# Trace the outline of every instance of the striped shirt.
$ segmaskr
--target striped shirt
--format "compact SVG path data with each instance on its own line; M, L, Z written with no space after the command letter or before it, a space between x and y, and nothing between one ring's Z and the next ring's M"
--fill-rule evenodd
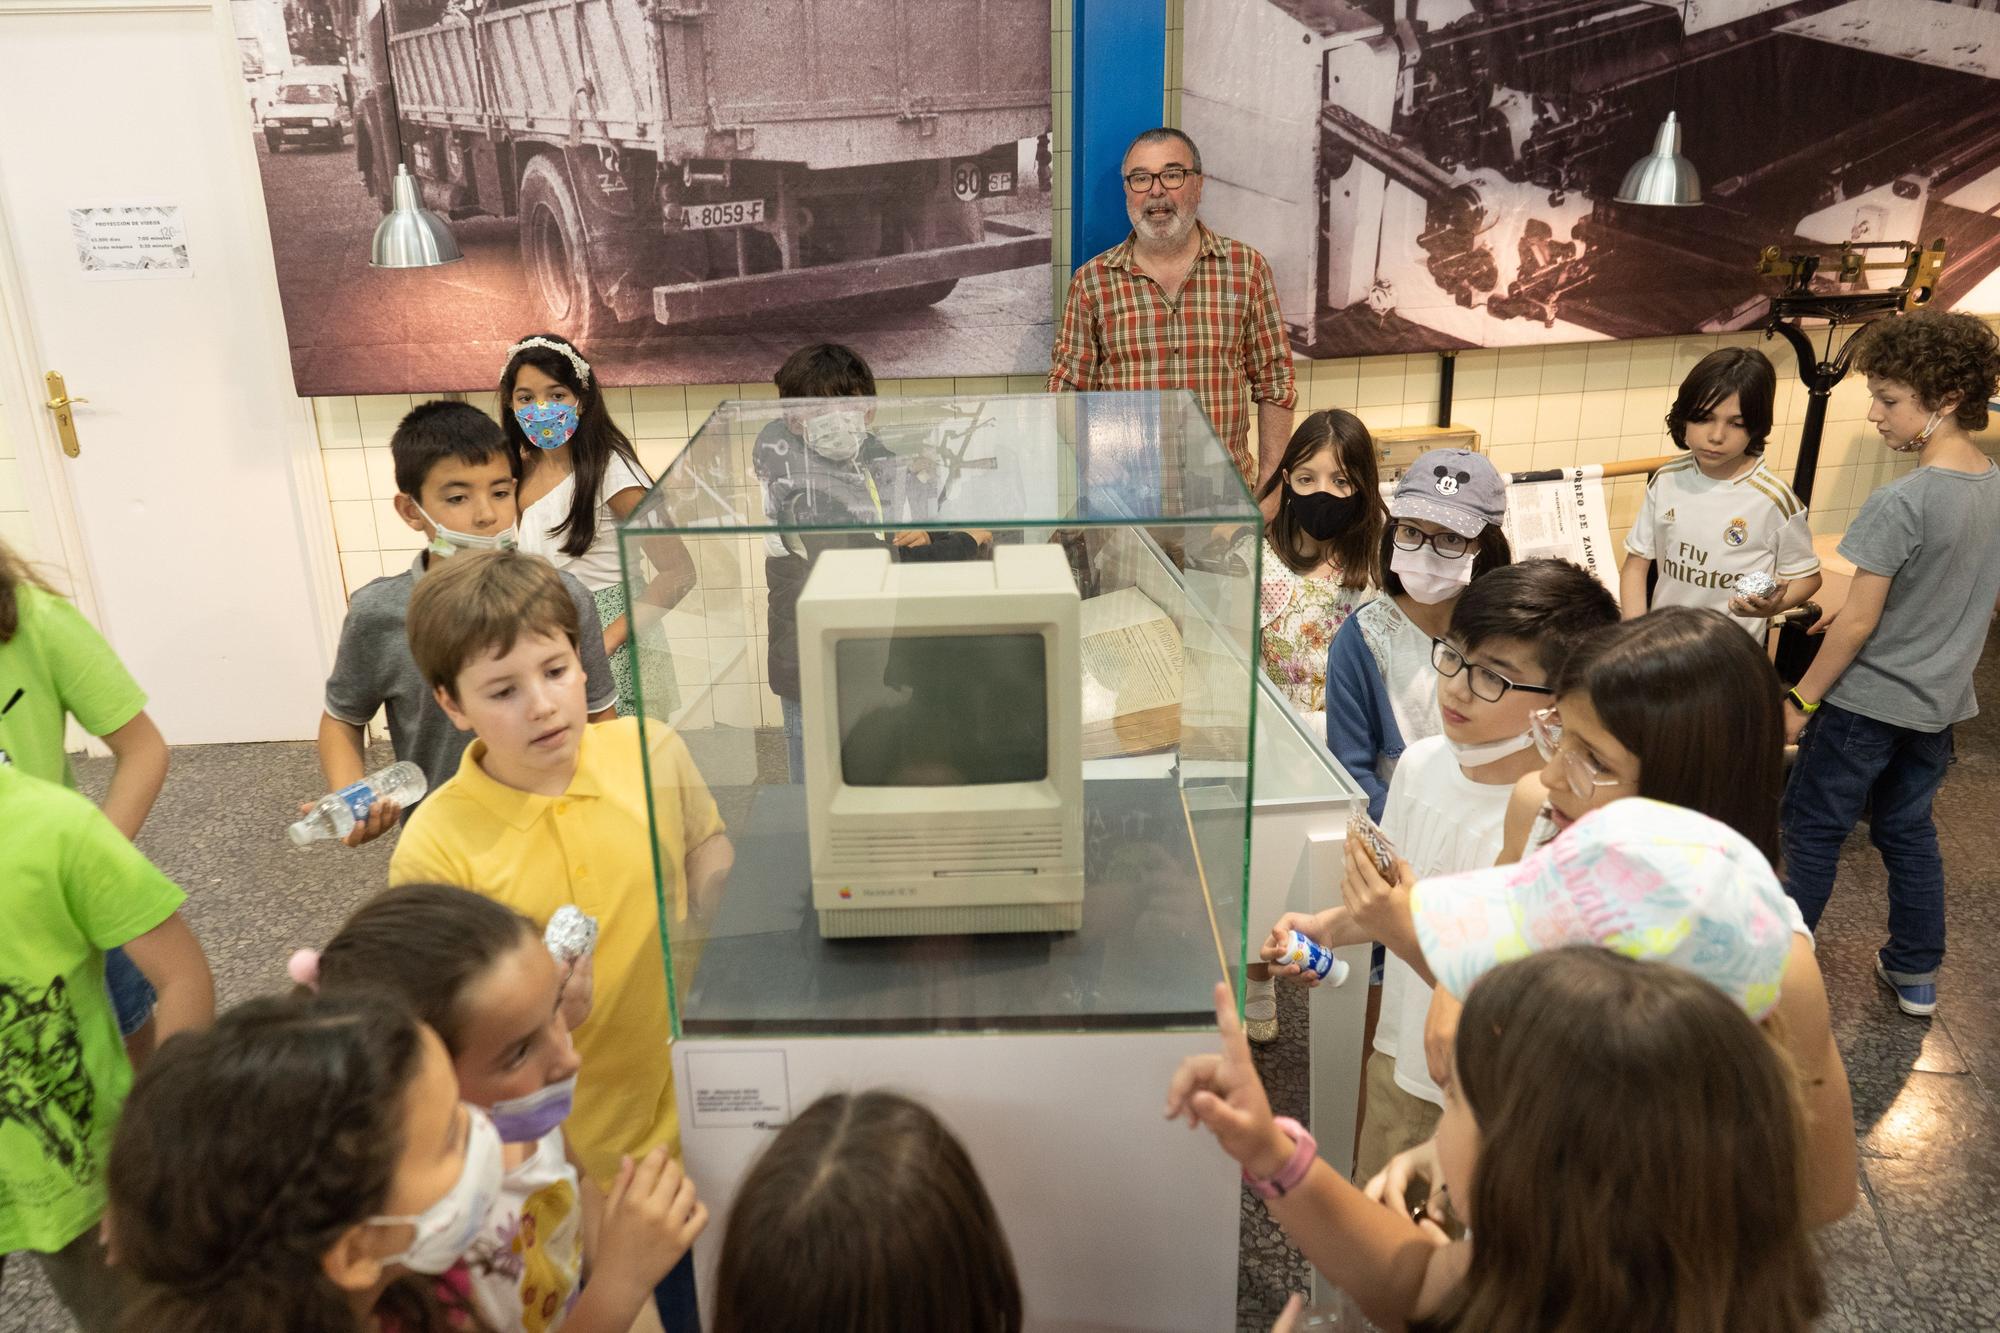
M1662 466L1653 476L1626 542L1627 551L1658 564L1658 579L1651 606L1679 605L1711 608L1726 615L1738 575L1761 570L1785 581L1818 571L1820 563L1813 549L1806 507L1761 458L1751 469L1733 480L1718 481L1703 474L1691 454ZM1769 626L1763 618L1731 617L1761 641Z
M1132 236L1084 264L1073 274L1054 346L1048 385L1050 391L1190 389L1248 483L1258 480L1248 441L1253 401L1289 409L1295 404L1296 390L1290 349L1268 263L1256 250L1197 224L1201 248L1175 300L1169 303L1159 283L1139 268Z

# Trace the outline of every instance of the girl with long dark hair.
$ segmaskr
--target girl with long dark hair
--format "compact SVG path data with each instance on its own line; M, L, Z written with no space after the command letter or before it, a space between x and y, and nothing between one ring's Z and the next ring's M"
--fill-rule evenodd
M638 708L635 654L623 651L628 643L639 644L622 571L615 527L635 511L653 484L631 441L614 420L599 378L581 350L556 334L536 334L512 346L499 385L502 427L519 464L519 538L521 547L574 576L596 600L606 651L618 686L620 715L632 715ZM644 550L657 571L642 600L648 627L694 587L692 558L677 537L649 538ZM678 703L670 656L656 640L646 645L647 712L665 718Z

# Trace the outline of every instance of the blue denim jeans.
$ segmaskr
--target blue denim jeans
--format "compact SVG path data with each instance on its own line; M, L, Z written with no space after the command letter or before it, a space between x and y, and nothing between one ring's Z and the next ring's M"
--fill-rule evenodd
M666 1333L700 1333L701 1328L697 1299L693 1250L690 1250L653 1291L655 1307Z
M803 782L805 769L801 705L799 700L780 696L784 729L786 739L790 781L795 784Z
M1933 983L1945 949L1944 871L1932 814L1933 797L1943 781L1952 753L1951 728L1931 734L1875 720L1823 703L1800 736L1798 755L1786 787L1781 812L1787 893L1797 902L1808 926L1816 928L1834 886L1839 850L1867 805L1871 805L1869 835L1888 872L1888 941L1881 951L1881 963L1892 979L1903 984Z
M123 949L115 947L106 951L105 964L106 986L114 1008L121 1037L131 1037L151 1018L157 999L155 990L136 964L131 962Z

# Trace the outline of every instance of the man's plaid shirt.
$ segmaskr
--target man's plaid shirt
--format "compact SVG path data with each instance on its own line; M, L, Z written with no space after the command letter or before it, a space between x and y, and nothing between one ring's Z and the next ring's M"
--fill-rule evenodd
M1133 236L1087 262L1073 276L1055 342L1048 384L1050 392L1190 388L1248 482L1256 484L1256 464L1249 454L1248 439L1253 401L1291 408L1297 397L1291 353L1269 265L1255 249L1197 225L1202 245L1174 304L1168 303L1158 283L1135 267Z

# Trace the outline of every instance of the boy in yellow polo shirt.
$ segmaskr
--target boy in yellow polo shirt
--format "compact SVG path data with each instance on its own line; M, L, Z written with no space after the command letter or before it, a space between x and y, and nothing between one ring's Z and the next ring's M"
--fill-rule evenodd
M390 864L390 883L441 882L468 887L544 924L557 908L571 903L599 921L593 1008L574 1036L581 1064L575 1103L564 1130L587 1173L608 1190L626 1154L636 1158L663 1142L679 1154L675 1102L669 1057L670 1021L653 875L655 830L674 922L685 921L692 907L711 904L734 858L714 801L678 734L655 723L650 756L643 756L637 718L589 724L576 609L555 569L535 555L504 551L462 554L420 582L411 595L407 623L410 653L452 723L475 734L455 773L421 804L404 827ZM692 1267L684 1262L657 1293L666 1329L692 1327ZM649 769L658 826L648 820Z

